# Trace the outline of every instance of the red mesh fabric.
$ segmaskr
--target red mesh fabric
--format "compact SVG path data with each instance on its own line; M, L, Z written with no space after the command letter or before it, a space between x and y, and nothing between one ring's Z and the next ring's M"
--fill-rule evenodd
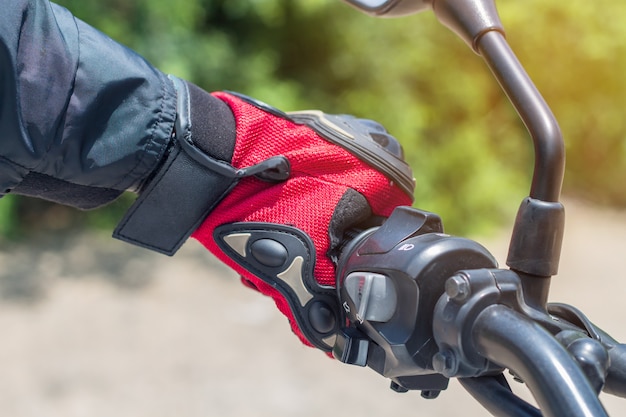
M398 205L410 205L410 199L398 187L391 185L386 177L343 149L326 141L306 126L298 125L268 113L233 96L223 93L213 94L226 102L234 113L237 124L237 141L232 161L233 166L239 168L254 165L272 156L283 155L289 159L292 171L289 180L278 184L265 182L254 178L244 178L234 189L215 209L192 236L199 241L220 259L257 287L259 291L274 298L278 307L289 319L295 333L306 343L305 339L296 327L287 303L277 291L239 266L223 253L213 241L212 233L216 226L228 223L245 221L256 222L268 222L295 226L308 234L315 244L317 260L314 273L317 280L324 285L335 285L335 268L326 254L329 248L328 230L331 217L338 202L348 188L354 189L365 196L374 214L386 216Z

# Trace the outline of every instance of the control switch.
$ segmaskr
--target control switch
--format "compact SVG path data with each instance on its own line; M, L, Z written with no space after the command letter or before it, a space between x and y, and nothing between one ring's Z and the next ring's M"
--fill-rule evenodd
M359 322L367 321L374 322L387 322L392 318L396 310L397 304L397 294L395 286L390 278L381 274L366 272L354 272L347 276L344 282L344 287L356 309L356 317Z

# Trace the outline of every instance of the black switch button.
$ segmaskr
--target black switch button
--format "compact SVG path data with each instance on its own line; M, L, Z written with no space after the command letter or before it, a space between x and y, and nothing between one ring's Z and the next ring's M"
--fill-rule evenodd
M283 244L273 239L264 238L255 241L251 244L250 249L251 254L254 258L256 260L263 265L270 267L279 267L285 264L289 256L287 250Z

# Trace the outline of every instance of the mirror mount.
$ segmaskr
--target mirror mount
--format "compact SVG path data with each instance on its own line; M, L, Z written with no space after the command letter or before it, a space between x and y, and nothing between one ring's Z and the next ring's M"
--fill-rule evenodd
M478 43L481 37L488 32L495 31L504 35L504 29L500 20L495 4L493 0L432 0L432 9L440 23L447 27L463 40L473 51L480 54L478 47Z

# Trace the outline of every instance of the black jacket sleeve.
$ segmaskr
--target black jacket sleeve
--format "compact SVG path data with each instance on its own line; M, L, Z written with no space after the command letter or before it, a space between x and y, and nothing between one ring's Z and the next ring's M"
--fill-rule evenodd
M170 80L139 56L73 16L66 9L45 0L12 0L4 5L0 18L0 194L11 192L36 196L82 208L92 208L108 202L125 190L138 190L159 164L170 141L176 116L176 92Z
M12 0L0 16L0 196L10 192L37 197L87 210L108 203L126 190L136 191L140 196L113 233L116 238L172 255L210 211L236 183L238 176L223 166L231 161L236 138L236 123L232 113L226 104L195 85L160 72L138 55L71 15L70 11L44 0Z

